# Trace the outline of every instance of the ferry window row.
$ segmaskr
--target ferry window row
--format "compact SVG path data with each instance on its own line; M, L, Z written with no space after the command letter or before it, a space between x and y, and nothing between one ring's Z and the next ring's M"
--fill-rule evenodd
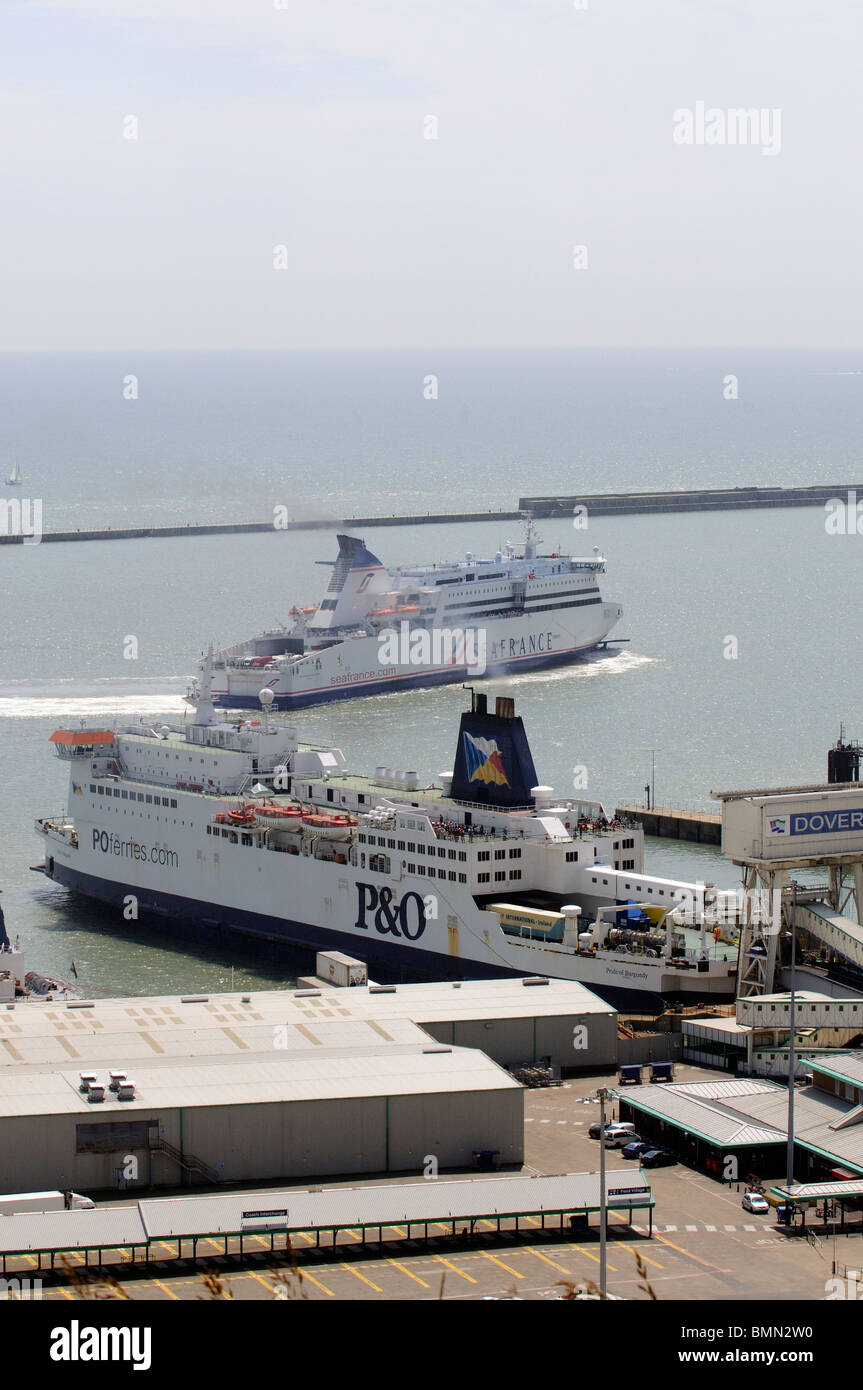
M147 804L161 805L176 809L178 804L176 799L172 799L149 794L130 792L113 787L104 787L100 785L90 784L90 792L108 796L112 796L126 800L136 801Z

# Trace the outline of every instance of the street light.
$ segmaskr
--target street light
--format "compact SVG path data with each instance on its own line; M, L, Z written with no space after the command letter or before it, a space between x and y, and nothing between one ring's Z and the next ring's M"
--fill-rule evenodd
M651 753L651 781L650 786L651 788L650 801L654 810L656 806L655 785L655 761L656 753L663 750L641 746L641 751L646 751Z
M796 880L792 880L791 942L790 1019L788 1094L788 1128L786 1162L786 1188L790 1191L794 1183L794 1108L796 1059L795 1048L796 1013L795 978L796 954L796 933L795 924L798 886ZM791 1213L789 1209L789 1225Z
M609 1096L608 1088L601 1088L596 1092L600 1103L600 1298L605 1300L607 1296L606 1247L607 1205L606 1176L605 1104Z

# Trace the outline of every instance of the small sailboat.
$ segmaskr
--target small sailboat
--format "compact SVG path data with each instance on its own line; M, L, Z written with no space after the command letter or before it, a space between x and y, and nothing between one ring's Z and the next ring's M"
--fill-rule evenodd
M10 475L6 480L7 486L11 486L22 485L23 480L17 459L14 464Z

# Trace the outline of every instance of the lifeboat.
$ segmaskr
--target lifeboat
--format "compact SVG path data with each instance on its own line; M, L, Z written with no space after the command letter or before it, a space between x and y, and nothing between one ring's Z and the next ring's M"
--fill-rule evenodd
M396 605L396 606L374 610L368 615L371 617L387 616L401 614L416 613L420 611L419 605Z
M236 825L251 825L255 822L256 806L247 804L241 808L227 811L227 818L230 823Z
M300 818L302 813L299 807L285 807L274 805L265 805L257 808L256 814L258 818L275 819L287 819Z
M352 828L356 827L358 823L356 819L348 815L304 814L302 818L302 826L315 834L324 838L337 839L348 838Z

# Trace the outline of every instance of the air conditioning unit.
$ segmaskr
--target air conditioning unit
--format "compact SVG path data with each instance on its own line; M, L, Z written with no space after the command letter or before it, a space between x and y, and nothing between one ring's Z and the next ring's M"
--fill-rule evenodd
M109 1089L116 1093L120 1088L121 1083L125 1081L127 1074L125 1070L109 1070Z
M97 1073L91 1072L81 1072L79 1075L80 1084L79 1085L80 1093L87 1094L93 1084L97 1082Z
M105 1098L105 1085L102 1083L94 1082L89 1085L88 1098L89 1103L95 1103L104 1102Z
M136 1084L132 1079L125 1078L119 1083L118 1090L118 1101L130 1101L136 1099Z

